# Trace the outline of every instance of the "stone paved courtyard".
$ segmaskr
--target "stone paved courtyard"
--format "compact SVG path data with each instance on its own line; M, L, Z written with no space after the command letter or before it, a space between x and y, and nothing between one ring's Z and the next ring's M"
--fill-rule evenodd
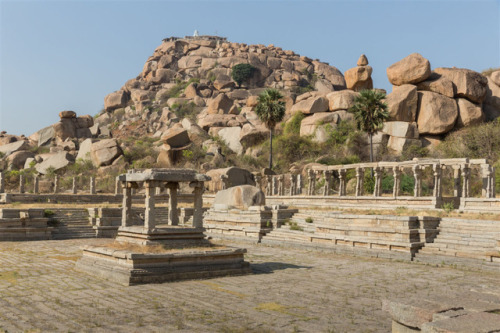
M459 270L449 267L434 267L421 264L351 257L279 247L269 247L258 245L236 244L248 248L247 260L251 263L254 275L219 278L202 281L192 281L125 287L78 272L73 269L75 262L81 255L80 247L85 244L103 244L110 241L101 239L0 243L0 331L17 332L197 332L390 332L390 317L381 310L381 299L393 296L402 297L416 295L447 294L451 292L470 289L500 295L500 273Z

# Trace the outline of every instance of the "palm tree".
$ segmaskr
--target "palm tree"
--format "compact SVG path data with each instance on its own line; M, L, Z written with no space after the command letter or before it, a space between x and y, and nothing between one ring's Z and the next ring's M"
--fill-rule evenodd
M258 96L258 103L256 108L256 112L259 118L265 125L270 131L270 145L269 168L272 169L272 141L273 131L277 123L281 121L285 114L285 102L281 100L283 96L278 90L274 89L267 89Z
M375 90L362 90L359 95L355 98L353 106L350 107L348 111L354 114L354 115L358 128L368 134L370 142L370 162L373 162L373 145L372 138L382 126L384 121L389 117L388 110L388 106L383 101L386 95Z

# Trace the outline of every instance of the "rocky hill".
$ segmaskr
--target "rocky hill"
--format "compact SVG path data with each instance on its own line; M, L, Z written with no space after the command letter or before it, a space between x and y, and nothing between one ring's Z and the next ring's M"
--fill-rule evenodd
M258 95L267 88L276 88L283 92L287 110L284 123L295 129L295 135L317 145L317 156L330 154L328 150L322 151L341 128L345 136L356 129L342 125L352 121L352 116L347 111L361 89L373 89L372 72L366 56L362 55L355 66L343 74L333 66L272 45L251 45L229 42L224 38L213 36L166 38L146 62L140 74L125 83L121 89L106 96L103 109L97 116L78 116L72 111L60 112L61 121L38 131L28 138L0 133L0 152L2 159L1 169L33 169L42 174L65 168L79 160L89 162L103 174L118 172L129 166L138 167L186 165L207 170L228 165L227 154L234 154L233 163L253 162L249 166L260 167L254 160L265 154L262 144L268 137L268 132L254 112ZM488 77L468 69L450 68L431 68L429 61L419 54L414 53L387 68L387 75L394 88L386 97L391 117L375 138L376 148L397 158L409 147L434 147L451 131L492 120L500 116L500 70L490 72ZM233 74L235 66L245 64L248 73L236 82ZM366 141L361 133L355 146L362 151ZM311 160L296 161L303 165Z

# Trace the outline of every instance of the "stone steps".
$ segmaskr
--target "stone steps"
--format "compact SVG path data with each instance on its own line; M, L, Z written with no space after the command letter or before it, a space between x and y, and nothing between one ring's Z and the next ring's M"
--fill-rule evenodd
M92 238L96 238L96 233L89 221L89 217L87 209L56 209L52 218L58 222L52 232L52 239L58 240L67 239Z
M470 260L478 260L478 266L490 265L496 267L498 266L491 254L498 253L497 242L500 238L500 221L467 220L446 218L441 221L438 229L439 233L432 243L426 245L418 251L415 257L416 260L431 263L460 264L468 264Z

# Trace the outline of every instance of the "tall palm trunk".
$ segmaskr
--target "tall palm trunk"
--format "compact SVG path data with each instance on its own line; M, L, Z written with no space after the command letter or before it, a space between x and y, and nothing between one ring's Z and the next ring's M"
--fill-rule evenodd
M269 169L272 169L272 146L273 130L271 127L270 132L270 148L269 165Z
M373 143L372 138L373 134L371 133L369 134L370 148L370 161L372 164L373 160ZM371 168L371 177L373 178L374 175L373 168Z

